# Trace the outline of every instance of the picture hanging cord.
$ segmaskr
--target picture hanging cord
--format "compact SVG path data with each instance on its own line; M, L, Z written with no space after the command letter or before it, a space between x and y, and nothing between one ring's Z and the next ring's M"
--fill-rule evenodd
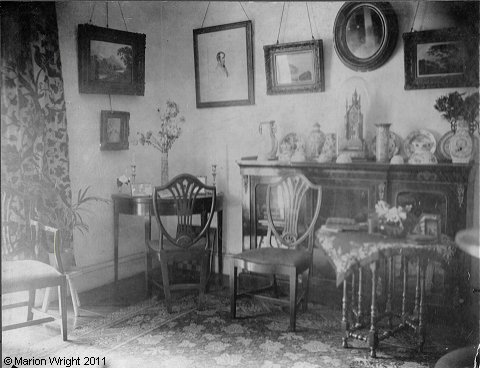
M413 32L414 27L417 14L419 8L420 0L417 0L416 10L415 11L410 32Z
M314 40L315 39L313 35L313 32L311 22L310 15L309 11L308 4L306 1L305 3L307 11L308 17L311 33L312 40Z
M121 14L125 27L126 31L128 31L128 27L127 27L125 19L122 8L120 2L117 1L118 6L120 10ZM94 2L93 5L89 21L89 23L93 23L92 22L93 15L95 10L96 2ZM107 26L106 26L108 29L108 2L106 2L106 6L107 20Z
M207 6L204 16L202 23L200 28L203 28L204 22L206 18L207 13L210 5L210 0L207 5Z
M200 28L203 28L204 24L208 11L209 7L211 2L209 1L207 5L207 7L203 18L202 23ZM247 14L243 6L239 0L238 2L242 9L248 21L250 19Z
M94 2L93 5L92 11L90 17L89 23L92 23L92 19L96 4L96 2Z
M110 111L113 112L112 105L111 96L112 95L108 94L109 97Z
M126 23L125 18L123 14L123 11L121 5L119 1L117 1L118 6L120 10L121 14L125 27L126 31L128 31L128 29Z
M283 18L284 10L285 6L285 2L283 2L282 12L280 21L279 28L277 35L277 39L276 43L279 44L279 36L282 22Z

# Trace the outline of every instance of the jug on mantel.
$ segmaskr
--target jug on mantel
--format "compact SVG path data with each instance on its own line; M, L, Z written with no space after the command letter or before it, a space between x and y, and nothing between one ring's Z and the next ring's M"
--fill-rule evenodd
M278 145L278 141L276 137L276 128L275 121L272 121L259 122L259 132L261 137L261 141L259 150L257 160L275 160L277 152Z

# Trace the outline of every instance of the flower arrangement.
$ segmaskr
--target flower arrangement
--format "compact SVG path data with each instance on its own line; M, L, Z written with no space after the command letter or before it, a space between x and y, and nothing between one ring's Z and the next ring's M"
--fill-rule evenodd
M456 122L462 117L469 125L471 131L474 131L478 126L479 104L479 92L475 92L464 98L465 93L460 93L456 91L437 98L434 108L443 114L440 114L450 123L453 131L456 131Z
M164 112L160 112L160 108L156 110L160 113L160 128L155 134L150 130L144 133L138 131L139 141L142 145L150 145L157 149L163 153L168 153L174 143L179 137L182 131L181 124L185 123L185 118L183 116L179 117L180 110L178 106L175 102L168 100L166 103L166 108Z
M412 205L408 205L404 207L400 206L396 207L392 207L386 202L380 199L375 206L375 210L378 221L379 229L391 236L403 236L413 228L416 222L416 217L411 213Z

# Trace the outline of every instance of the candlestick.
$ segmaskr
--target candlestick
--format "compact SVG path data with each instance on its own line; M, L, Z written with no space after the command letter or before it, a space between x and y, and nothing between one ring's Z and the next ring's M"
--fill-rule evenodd
M212 185L215 186L216 186L216 170L217 166L216 164L212 164L212 179L213 177Z
M131 168L131 172L132 182L130 183L135 184L136 170L136 166L134 161L132 161Z

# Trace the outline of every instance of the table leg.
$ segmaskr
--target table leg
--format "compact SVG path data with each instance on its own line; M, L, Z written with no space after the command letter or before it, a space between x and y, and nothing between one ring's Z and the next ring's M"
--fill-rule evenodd
M113 222L114 234L114 281L115 285L117 284L118 280L118 253L119 231L119 210L115 200L114 202L113 200L113 216L114 224Z
M370 348L370 355L372 358L376 358L376 349L378 345L378 333L376 327L376 321L377 317L376 304L377 272L377 262L372 262L370 265L372 276L372 287L371 304L370 325L370 329L368 337L368 340Z
M347 297L347 282L345 279L343 282L343 288L342 309L342 323L341 321L343 335L342 340L342 347L344 348L348 348L348 342L347 342L349 330L348 313L347 308L348 304ZM353 293L352 295L352 300L353 298Z
M357 317L357 325L359 325L363 323L363 310L362 306L363 302L362 296L363 292L363 274L362 267L359 267L358 274L358 296Z
M420 295L418 329L418 335L419 341L418 348L419 352L422 352L425 341L426 329L424 318L424 306L425 302L424 298L425 292L425 278L428 259L422 259L418 256L418 264L420 265L419 269L420 275Z
M152 259L149 250L148 243L151 239L151 217L149 213L144 219L145 237L145 256L146 264L145 275L145 279L146 291L147 297L150 297L152 293L152 284L151 280L152 274L151 276L152 270Z
M406 302L407 298L407 294L408 274L408 259L403 254L402 257L402 262L403 282L402 303L402 323L405 323L407 318Z
M220 286L223 286L223 210L221 210L217 212L217 225L218 229L217 242L217 249L218 267L218 271L220 279Z

